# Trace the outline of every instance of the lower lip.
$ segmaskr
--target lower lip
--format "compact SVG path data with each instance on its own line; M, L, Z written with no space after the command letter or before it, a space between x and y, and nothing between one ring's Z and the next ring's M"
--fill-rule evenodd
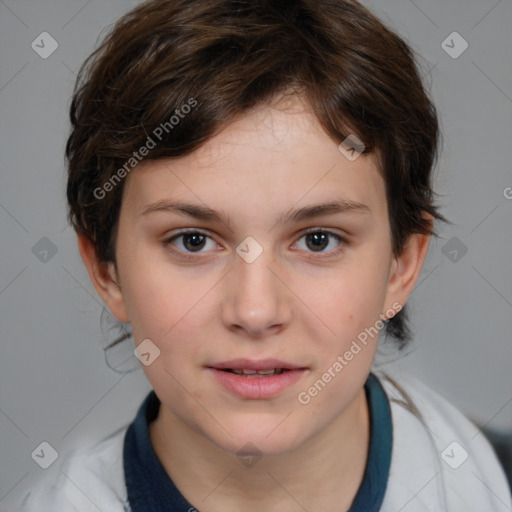
M273 375L261 377L246 377L229 372L224 371L213 368L208 368L220 384L226 389L232 393L240 397L250 399L264 399L276 396L288 387L292 386L301 378L305 371L304 369L289 370L277 375Z

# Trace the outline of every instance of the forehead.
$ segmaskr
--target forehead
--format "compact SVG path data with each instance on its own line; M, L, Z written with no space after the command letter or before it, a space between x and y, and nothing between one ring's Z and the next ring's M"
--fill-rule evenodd
M233 210L233 215L254 216L256 212L277 215L295 205L303 205L343 199L368 205L373 215L379 216L386 215L385 183L379 171L375 154L363 155L351 161L340 151L336 142L328 136L306 104L299 99L289 100L273 106L260 106L232 122L193 153L179 158L142 161L128 177L123 196L123 206L140 215L148 206L157 202L178 199L201 204L215 210Z

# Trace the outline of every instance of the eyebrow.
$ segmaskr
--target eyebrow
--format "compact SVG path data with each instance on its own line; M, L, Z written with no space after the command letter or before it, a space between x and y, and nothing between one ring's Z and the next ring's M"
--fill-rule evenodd
M372 212L367 205L357 202L345 199L333 201L325 203L311 205L296 209L292 209L282 214L279 218L276 224L283 224L302 221L323 216L344 213L357 213L368 214ZM144 208L142 215L146 215L153 212L161 211L187 215L203 221L220 222L230 225L229 216L222 212L217 212L208 207L190 203L175 201L159 201Z

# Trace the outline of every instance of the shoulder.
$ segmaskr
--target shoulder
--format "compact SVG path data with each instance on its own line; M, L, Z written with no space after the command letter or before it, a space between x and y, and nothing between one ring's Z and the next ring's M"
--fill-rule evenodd
M404 372L375 370L374 374L382 384L390 402L393 430L393 447L389 479L382 510L427 511L447 510L451 512L492 511L512 510L512 499L505 475L492 447L479 428L446 399L415 377Z
M57 478L51 481L46 478L39 480L37 484L23 499L17 512L83 512L103 510L111 512L124 512L129 510L124 476L123 461L123 440L128 426L124 426L96 443L89 446L74 450L65 457L59 466Z

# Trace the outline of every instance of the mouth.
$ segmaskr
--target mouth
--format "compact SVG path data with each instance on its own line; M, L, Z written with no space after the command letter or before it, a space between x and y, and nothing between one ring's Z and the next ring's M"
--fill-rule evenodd
M278 375L284 372L296 370L303 370L308 368L302 366L290 363L274 358L269 358L257 360L238 358L209 365L209 368L234 373L238 375L251 376L265 376Z
M274 359L255 360L243 359L236 359L207 366L221 387L233 394L246 399L263 399L276 397L295 384L304 376L309 368Z
M273 369L263 370L241 369L218 369L221 371L232 373L238 375L249 378L270 377L270 376L279 375L290 370L286 368L275 368Z

